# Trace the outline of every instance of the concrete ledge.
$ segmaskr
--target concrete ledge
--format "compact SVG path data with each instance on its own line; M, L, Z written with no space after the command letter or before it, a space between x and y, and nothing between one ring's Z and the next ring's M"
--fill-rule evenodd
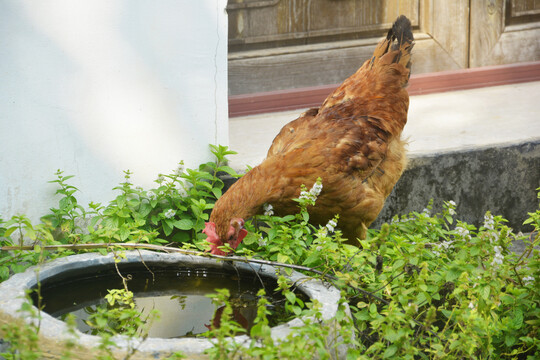
M533 212L538 208L537 189L540 185L540 138L520 143L450 152L411 156L409 166L394 188L377 220L372 226L380 226L382 222L389 222L394 215L406 214L411 211L422 211L431 199L435 200L433 212L442 210L442 200L454 200L457 204L457 218L477 226L482 225L485 212L489 210L494 215L500 215L509 220L508 225L516 231L530 232L533 228L521 225L528 216L527 212Z

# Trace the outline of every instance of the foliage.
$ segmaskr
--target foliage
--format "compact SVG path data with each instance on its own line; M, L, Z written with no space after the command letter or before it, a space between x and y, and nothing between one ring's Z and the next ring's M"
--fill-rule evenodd
M219 328L209 331L216 345L207 354L216 359L241 358L269 359L280 358L311 358L315 352L322 360L346 351L348 358L363 359L403 358L408 359L483 359L494 358L527 359L540 358L540 262L539 251L540 209L530 213L525 223L536 229L529 235L515 234L502 217L486 213L482 226L478 227L458 220L454 201L445 202L441 213L432 214L431 203L422 211L395 218L380 229L371 229L359 249L344 243L337 216L322 227L310 224L309 209L314 205L323 185L318 181L312 189L303 188L297 200L299 212L282 217L274 216L271 204L265 205L265 213L246 223L249 233L235 255L278 262L288 271L286 264L296 264L313 269L305 273L331 283L341 290L342 296L336 319L323 319L320 303L305 303L292 292L283 277L279 283L289 313L302 319L291 335L279 341L271 337L268 316L271 307L263 293L259 293L257 315L246 343L235 343L231 336L244 331L233 321L227 291L218 291L214 297L218 304L225 304ZM0 241L3 246L19 245L26 239L38 245L31 251L0 252L0 280L44 260L73 253L69 251L54 253L43 250L43 245L54 244L109 243L136 242L173 245L202 251L207 247L201 232L215 201L222 194L224 183L217 175L220 171L237 177L233 170L225 165L229 150L221 146L212 146L216 161L201 165L198 170L184 169L182 163L177 171L156 179L157 189L144 190L130 184L131 172L125 171L125 181L115 188L120 193L107 206L91 203L88 211L79 205L75 196L77 189L68 183L71 177L57 171L59 205L36 226L23 215L4 221L0 219ZM145 320L132 313L128 293L109 293L110 302L91 319L104 337L126 331L133 336L132 325L143 325ZM524 241L527 249L520 255L511 251L513 241ZM33 337L13 334L12 345Z

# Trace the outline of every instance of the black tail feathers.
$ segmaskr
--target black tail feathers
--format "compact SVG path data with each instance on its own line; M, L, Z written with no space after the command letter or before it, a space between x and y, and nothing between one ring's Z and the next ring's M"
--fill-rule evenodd
M399 50L396 57L393 62L401 64L411 70L411 51L414 45L414 38L412 32L412 28L410 20L405 15L400 15L394 23L387 36L387 40L392 44L390 49L393 51L395 50Z
M387 39L392 41L397 39L397 44L392 45L392 50L398 49L402 44L407 43L409 44L413 43L414 39L412 32L412 26L410 21L405 15L400 15L396 20L391 28L388 33Z

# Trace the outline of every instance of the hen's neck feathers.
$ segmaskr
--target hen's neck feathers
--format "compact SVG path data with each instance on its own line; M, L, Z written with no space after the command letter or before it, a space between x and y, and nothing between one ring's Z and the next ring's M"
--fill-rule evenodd
M261 179L260 174L261 170L257 167L250 171L231 186L216 203L213 209L210 217L210 221L216 223L216 232L222 241L226 236L229 229L231 218L237 218L246 219L255 215L268 200L269 196L267 191L260 186L256 184L257 179Z

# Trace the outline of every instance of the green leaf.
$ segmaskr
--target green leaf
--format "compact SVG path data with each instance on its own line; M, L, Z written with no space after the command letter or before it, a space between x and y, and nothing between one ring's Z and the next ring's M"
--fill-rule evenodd
M216 170L225 172L230 175L237 175L236 171L230 167L225 165L221 166Z
M289 256L279 253L277 255L277 261L281 263L288 263L289 259L290 260Z
M174 221L173 226L181 230L191 230L193 227L193 221L192 221L189 219L182 219Z
M123 195L118 195L116 199L116 203L119 208L123 208L125 206L126 202L126 197Z
M384 334L384 338L388 340L388 341L392 343L399 339L400 335L398 332L392 329L388 329L386 333Z
M514 345L517 339L514 335L507 333L505 337L505 345L508 347L510 347Z
M397 351L397 346L395 345L390 345L385 351L383 355L383 358L389 358L393 356Z
M12 228L8 228L5 232L3 236L6 237L8 237L16 230L18 229L15 227L10 227Z
M290 304L295 304L296 302L296 295L291 291L287 291L284 295Z
M222 195L222 190L218 188L214 187L213 189L212 187L212 192L216 198L217 199L219 199Z
M183 231L179 231L173 236L171 240L174 242L180 243L189 242L191 239L191 237L189 233Z
M280 217L280 221L284 222L288 222L294 220L295 218L295 216L293 215L287 215L285 216L281 218Z
M392 270L402 269L405 264L405 263L404 259L397 259L392 266Z
M269 335L271 331L270 327L266 324L260 322L256 324L251 328L251 336L254 337L264 337L269 336Z
M125 241L129 237L130 233L130 231L129 227L124 224L119 230L119 236L121 241Z
M304 266L313 267L317 265L321 262L321 257L320 253L316 252L312 252L304 261L303 264Z
M446 282L452 282L457 279L461 275L462 271L461 268L460 268L456 266L453 266L447 271L446 276Z
M523 317L523 313L521 309L520 308L516 308L518 309L515 309L513 315L512 324L514 329L519 329L522 327L524 318Z
M150 203L146 202L143 202L140 206L139 210L139 214L143 217L145 217L149 215L153 208Z
M365 309L360 311L355 314L356 319L357 319L360 321L366 321L370 319L370 317L369 313L367 309Z
M168 236L172 233L173 229L172 226L167 223L168 222L163 221L162 224L163 230L166 236Z
M489 286L485 286L480 289L480 293L483 299L488 300L490 295L490 288Z
M95 227L97 223L101 220L101 217L97 216L93 217L90 221L90 225L91 227Z
M0 269L0 280L2 281L6 280L9 276L9 268L6 266L1 266Z
M36 239L36 235L34 230L31 228L27 228L26 231L25 235L31 239L31 240L35 240Z

